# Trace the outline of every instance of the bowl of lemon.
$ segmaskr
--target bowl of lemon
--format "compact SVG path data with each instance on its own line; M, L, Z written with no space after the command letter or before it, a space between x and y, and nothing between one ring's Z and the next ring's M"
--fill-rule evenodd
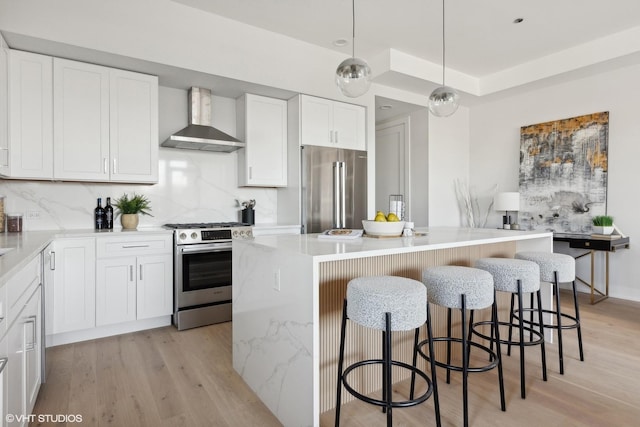
M405 222L400 220L395 213L388 213L386 216L382 211L378 211L374 220L362 220L363 227L366 235L377 237L394 237L401 236L402 234Z

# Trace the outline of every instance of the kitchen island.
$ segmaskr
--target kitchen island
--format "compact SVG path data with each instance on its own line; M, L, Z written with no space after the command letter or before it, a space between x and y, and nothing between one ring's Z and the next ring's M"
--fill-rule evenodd
M316 234L259 237L252 240L233 240L233 367L285 426L319 426L320 414L335 407L335 395L341 311L348 281L354 277L376 275L396 275L420 280L422 268L438 265L472 265L476 259L489 256L512 257L515 252L526 250L553 251L552 233L546 232L456 228L423 228L424 236L389 238L360 238L353 240L320 240ZM379 332L350 326L345 359L346 365L363 356L363 349L376 356L381 348ZM412 338L412 332L400 333L393 350L394 358L410 362L411 346L396 344ZM376 375L366 372L356 386L370 393L382 387ZM442 330L446 312L436 307L432 320L436 331ZM543 305L551 306L550 290L543 291ZM498 302L503 310L506 306L508 297L501 297ZM345 403L353 398L347 393L343 393Z

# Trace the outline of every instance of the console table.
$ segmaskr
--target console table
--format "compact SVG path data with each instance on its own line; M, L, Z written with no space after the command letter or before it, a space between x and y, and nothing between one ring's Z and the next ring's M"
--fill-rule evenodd
M576 276L576 279L590 287L590 300L591 304L595 304L609 297L609 254L619 249L625 249L630 247L630 237L608 238L600 238L582 234L576 234L554 233L553 241L568 242L570 248L580 249L584 249L587 251L574 257L577 261L577 259L590 255L590 279L588 282ZM595 256L596 252L605 253L605 288L604 292L599 289L595 286L594 274L595 266Z

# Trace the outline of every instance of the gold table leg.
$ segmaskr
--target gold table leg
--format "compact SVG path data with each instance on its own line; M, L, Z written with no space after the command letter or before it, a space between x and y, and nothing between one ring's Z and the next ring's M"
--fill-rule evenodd
M590 302L592 305L602 301L603 300L608 298L609 294L609 252L605 250L605 293L595 287L595 250L591 250L589 251L574 257L577 260L585 256L590 255L590 281L588 282L576 275L576 280L577 280L590 287Z

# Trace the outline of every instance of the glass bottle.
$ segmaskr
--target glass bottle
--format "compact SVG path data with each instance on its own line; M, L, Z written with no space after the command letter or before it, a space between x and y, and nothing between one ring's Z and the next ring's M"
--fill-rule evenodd
M106 205L104 209L104 217L105 227L103 228L109 229L113 229L113 207L111 206L111 202L110 197L106 197Z
M105 223L104 218L105 212L102 206L101 205L101 198L97 198L97 206L94 211L95 217L95 228L96 230L100 230L105 228Z

